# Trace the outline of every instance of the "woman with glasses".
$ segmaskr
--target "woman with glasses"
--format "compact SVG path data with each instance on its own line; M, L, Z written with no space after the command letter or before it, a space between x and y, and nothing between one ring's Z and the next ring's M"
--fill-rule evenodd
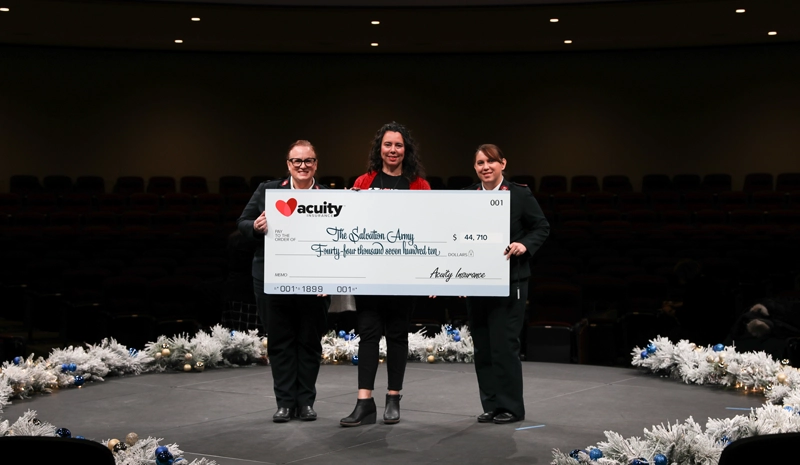
M379 361L379 344L381 337L385 332L387 344L388 389L383 419L385 424L394 424L400 421L400 410L399 405L408 352L408 333L413 304L413 296L356 296L357 327L360 338L358 354L358 391L356 407L350 415L340 420L341 426L357 426L376 423L377 409L372 395ZM397 189L430 190L430 186L424 178L424 170L417 156L417 148L408 130L396 121L383 126L376 134L368 160L368 172L355 180L353 189L363 190L374 189Z
M316 152L309 141L299 140L290 146L286 162L290 176L284 179L263 182L259 185L237 221L239 231L246 237L256 241L257 245L253 261L252 272L259 317L269 337L269 352L274 390L278 408L273 417L274 423L288 422L293 416L305 421L316 421L317 415L313 408L316 395L315 385L319 370L322 352L321 339L325 330L328 299L321 296L269 294L264 294L264 236L268 230L268 222L265 213L265 189L325 189L316 183L314 177L317 167Z
M474 363L483 411L476 419L481 423L507 424L523 420L525 416L521 362L519 358L520 336L523 326L530 273L529 260L549 235L550 226L528 186L507 181L502 174L507 162L500 148L492 144L479 145L474 157L474 168L480 182L467 188L473 190L501 190L510 191L510 242L503 252L509 263L509 295L505 297L467 297L470 329L474 345Z

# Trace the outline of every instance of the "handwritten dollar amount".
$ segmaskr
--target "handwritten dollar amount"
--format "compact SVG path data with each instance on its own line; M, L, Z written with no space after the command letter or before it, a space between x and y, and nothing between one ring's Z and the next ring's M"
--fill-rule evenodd
M488 239L488 235L484 234L466 234L463 236L463 240L470 241L487 241ZM453 241L457 241L458 237L457 233L452 235Z

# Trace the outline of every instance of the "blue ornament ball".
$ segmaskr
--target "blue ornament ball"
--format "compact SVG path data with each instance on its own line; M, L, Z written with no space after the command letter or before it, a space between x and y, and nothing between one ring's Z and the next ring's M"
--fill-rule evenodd
M61 365L61 370L64 374L65 373L69 371L69 364L65 363Z
M641 358L644 359L648 358L648 354L647 350L643 350L640 355L641 355Z
M74 385L77 386L82 386L85 382L85 381L84 377L80 375L76 375L74 379Z
M80 435L73 437L76 439L85 439L85 437Z
M666 456L662 454L657 454L653 457L654 465L668 465L668 460Z
M156 448L155 453L157 456L159 453L168 452L169 452L169 448L166 446L160 446Z
M137 349L133 348L130 348L129 350L129 354L131 357L135 357L139 354L138 353Z
M570 457L575 459L578 460L579 458L579 453L582 452L586 452L585 450L577 449L573 449L569 454Z
M722 344L717 344L712 348L714 352L720 352L724 350L725 348L726 347Z
M649 461L647 459L643 458L639 457L641 458L636 458L631 461L631 465L649 465Z
M652 354L656 352L657 351L657 347L653 344L652 343L648 345L646 349L649 354Z
M233 340L234 336L235 338L236 332L235 330L231 330L230 332L230 336Z
M15 358L14 356L13 362L15 365L19 365L22 361L22 358L18 356L16 356Z
M453 337L454 342L460 342L461 340L461 338L459 334L454 334Z
M64 438L71 438L71 432L69 429L65 428L58 428L55 432L56 436Z
M338 335L339 338L344 338L347 333L343 330L339 330Z
M357 355L353 355L351 358L351 361L353 365L358 365L359 359Z
M785 406L784 409L785 410L789 412L789 413L793 413L794 412L794 408L790 406Z
M345 341L349 341L352 340L352 335L350 334L345 334L344 339Z
M77 370L77 367L75 363L70 363L69 366L69 371L74 372Z
M589 454L590 459L595 460L599 459L599 458L603 457L603 452L599 449L595 448L590 451Z
M172 465L174 461L173 455L169 451L165 451L167 452L156 453L156 465Z

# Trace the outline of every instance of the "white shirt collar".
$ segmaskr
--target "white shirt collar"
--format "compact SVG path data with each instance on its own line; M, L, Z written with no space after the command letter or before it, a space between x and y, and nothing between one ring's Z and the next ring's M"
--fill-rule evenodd
M501 187L504 180L504 177L501 176L500 182L492 189L491 190L495 191L500 190L500 186ZM483 184L481 181L481 184L482 190L487 190Z
M289 179L290 183L290 188L292 189L296 189L293 182L293 179L290 175ZM311 189L314 187L315 183L315 178L312 178L312 183L310 187L307 189Z

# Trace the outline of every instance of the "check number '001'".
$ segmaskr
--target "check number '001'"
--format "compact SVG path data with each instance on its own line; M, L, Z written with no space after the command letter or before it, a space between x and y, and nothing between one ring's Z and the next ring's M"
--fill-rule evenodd
M490 202L490 206L502 206L503 204L503 200L501 199L491 199Z

